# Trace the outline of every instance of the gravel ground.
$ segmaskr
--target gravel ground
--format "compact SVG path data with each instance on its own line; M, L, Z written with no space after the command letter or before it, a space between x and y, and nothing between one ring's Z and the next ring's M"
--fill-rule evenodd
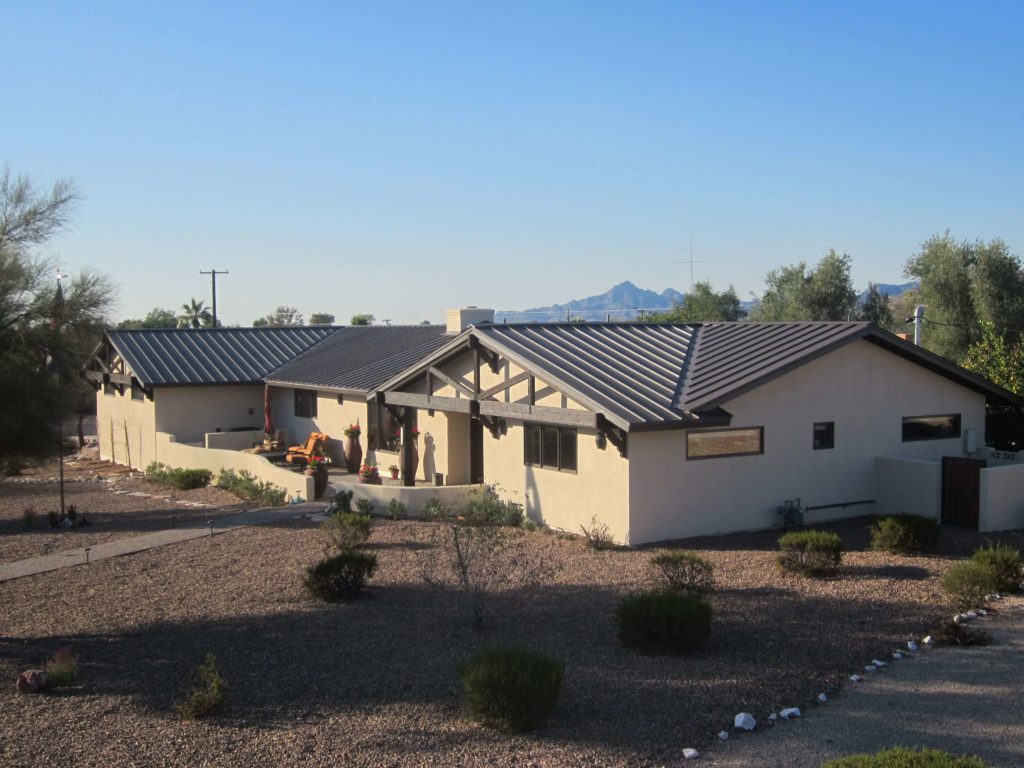
M68 460L65 467L65 505L73 504L93 524L87 527L51 529L46 514L61 509L57 470L54 465L27 470L21 476L0 481L0 562L7 562L94 544L139 533L163 529L197 519L208 519L240 511L247 507L232 494L214 487L182 491L148 482L138 474L105 462ZM33 510L34 520L30 528L26 526L23 515L26 509ZM132 492L152 496L132 496Z
M0 687L0 764L62 766L239 765L464 766L652 766L678 763L683 747L706 748L739 710L761 717L784 706L809 707L820 690L835 693L852 669L931 628L946 612L937 580L950 561L948 555L906 558L865 551L867 519L833 525L847 544L842 579L810 580L783 575L772 565L777 531L685 541L716 563L713 636L704 652L686 658L646 657L617 647L613 617L616 599L646 582L651 549L591 552L580 541L545 533L522 533L527 562L544 562L545 581L495 598L496 624L481 636L473 634L455 597L423 584L422 569L441 555L431 542L436 526L427 523L376 521L370 547L381 561L368 598L340 606L315 603L303 596L302 571L323 553L323 534L308 520L254 528L126 557L0 584L0 679L14 680L18 670L39 665L65 642L80 653L80 684L65 693L31 697ZM457 664L473 650L491 644L521 644L549 651L565 660L565 683L556 713L545 728L530 736L503 736L466 722L460 717ZM225 710L212 720L181 724L172 709L208 650L215 653L230 687ZM943 553L967 553L983 538L966 531L946 530ZM1021 535L1003 539L1021 547Z

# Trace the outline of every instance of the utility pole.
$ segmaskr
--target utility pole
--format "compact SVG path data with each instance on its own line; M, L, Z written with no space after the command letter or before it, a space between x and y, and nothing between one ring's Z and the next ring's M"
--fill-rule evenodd
M691 281L690 286L692 291L694 283L694 264L703 264L716 263L713 261L694 260L694 248L692 238L690 238L689 255L689 259L684 261L674 261L669 263L676 264L689 264L690 270L690 277ZM703 249L695 249L699 251Z
M200 270L200 274L208 274L211 276L212 294L212 316L213 318L212 325L213 329L218 327L217 320L217 304L216 279L218 274L229 274L227 270L221 271L214 269L209 271L204 271Z

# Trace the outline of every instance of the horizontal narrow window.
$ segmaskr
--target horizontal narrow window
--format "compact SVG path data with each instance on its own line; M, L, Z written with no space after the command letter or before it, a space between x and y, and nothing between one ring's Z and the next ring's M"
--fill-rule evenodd
M821 422L813 424L813 450L834 449L834 422Z
M961 414L947 414L943 415L904 417L902 421L902 442L957 438L961 436Z
M757 454L763 453L763 427L692 432L687 432L687 459L696 459Z
M524 424L524 464L565 471L577 471L577 430L546 425Z

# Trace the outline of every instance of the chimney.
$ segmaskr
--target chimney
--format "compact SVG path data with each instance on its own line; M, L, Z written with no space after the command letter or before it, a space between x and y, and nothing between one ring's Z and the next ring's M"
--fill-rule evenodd
M468 306L460 308L446 310L447 334L458 334L471 325L493 324L495 312L493 309L481 308L474 306Z

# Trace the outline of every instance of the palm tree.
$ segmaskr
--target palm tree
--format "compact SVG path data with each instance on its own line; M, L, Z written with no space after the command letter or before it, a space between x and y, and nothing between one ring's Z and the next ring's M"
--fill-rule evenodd
M183 316L180 319L188 326L193 328L208 327L212 326L212 314L210 310L204 306L204 302L192 298L190 302L182 305Z

